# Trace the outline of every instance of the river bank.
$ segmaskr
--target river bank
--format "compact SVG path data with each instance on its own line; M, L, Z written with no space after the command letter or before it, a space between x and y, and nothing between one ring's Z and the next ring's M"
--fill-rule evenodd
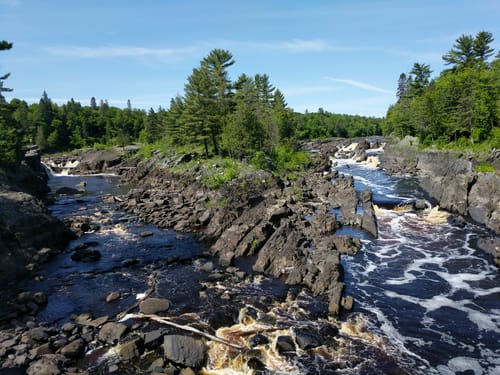
M500 266L500 176L499 171L486 173L474 170L477 163L473 158L463 157L458 157L450 153L435 150L421 151L417 149L418 140L406 137L404 140L390 144L386 149L381 159L381 165L389 174L418 176L421 185L437 202L441 208L458 215L458 222L468 218L478 223L485 226L492 231L491 239L485 239L481 245L484 250L491 253L496 264ZM491 160L492 165L500 165L500 156L498 152L492 153Z

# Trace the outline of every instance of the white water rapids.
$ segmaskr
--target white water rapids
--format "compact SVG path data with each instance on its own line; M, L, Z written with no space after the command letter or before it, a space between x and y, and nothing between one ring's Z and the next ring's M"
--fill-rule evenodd
M377 209L379 239L365 240L363 248L356 256L345 259L347 293L353 295L357 303L356 311L368 320L371 329L381 333L406 357L405 361L419 374L460 374L489 375L500 374L500 273L487 254L477 248L476 244L479 238L493 235L485 229L472 223L467 223L465 227L455 226L449 223L447 213L434 208L418 212L402 210ZM404 202L424 195L410 178L389 176L373 167L345 159L339 160L336 168L340 173L353 175L357 191L372 188L375 202Z

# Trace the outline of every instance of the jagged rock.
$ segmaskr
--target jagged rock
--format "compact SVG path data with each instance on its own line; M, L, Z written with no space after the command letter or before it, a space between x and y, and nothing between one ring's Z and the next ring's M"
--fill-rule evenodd
M165 358L179 364L189 367L200 368L204 363L207 349L204 343L200 340L188 336L176 335L165 335L164 340L163 347Z
M304 350L308 350L322 345L323 341L318 333L311 329L305 328L299 328L294 330L295 336L295 340L300 348Z
M159 330L148 331L150 332L145 332L144 337L144 347L147 349L153 349L159 346L163 337L164 332L162 331L164 330L157 329Z
M131 340L121 344L116 348L116 350L118 354L123 361L129 361L137 357L139 357L140 353L140 350L141 340L137 338L138 339Z
M471 218L477 222L484 224L498 234L500 233L500 175L494 173L480 174L470 190L468 198L468 211Z

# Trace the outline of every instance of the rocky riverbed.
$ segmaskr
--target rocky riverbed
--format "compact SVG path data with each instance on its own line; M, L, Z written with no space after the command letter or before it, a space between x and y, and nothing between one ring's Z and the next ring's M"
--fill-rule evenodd
M91 373L218 374L230 369L239 373L305 373L332 374L366 366L376 357L381 373L412 373L397 358L390 355L390 343L368 331L361 319L337 319L353 306L353 298L344 294L344 275L341 254L355 254L361 247L359 236L339 233L361 232L365 238L377 238L378 228L371 190L355 192L353 178L331 170L331 158L339 149L340 141L305 145L314 150L308 171L295 179L277 178L265 172L257 172L217 190L208 189L200 185L196 170L181 176L171 172L173 166L189 160L190 156L171 158L158 154L151 160L125 158L126 150L88 151L75 156L46 160L54 168L68 168L82 174L114 171L133 187L124 195L109 195L92 211L82 210L66 218L65 223L79 239L78 244L70 249L72 262L106 262L106 254L98 249L98 241L84 240L90 235L119 230L128 222L137 221L163 229L174 229L179 233L193 233L206 245L204 250L189 256L169 255L146 264L136 257L125 258L110 269L114 274L142 278L143 294L135 302L133 290L111 290L102 298L105 314L81 310L62 320L43 322L36 319L37 312L51 302L43 292L22 291L12 298L0 337L0 362L12 372L34 374ZM23 263L33 262L33 267L61 251L47 246L47 238L30 245L34 254ZM347 156L366 161L366 150L379 145L359 142L351 147L342 147ZM145 229L134 234L141 241L158 235L155 230ZM114 210L129 212L128 217L113 215ZM64 190L65 194L81 194L80 187L74 191ZM98 279L89 272L87 279ZM37 233L43 230L30 228Z

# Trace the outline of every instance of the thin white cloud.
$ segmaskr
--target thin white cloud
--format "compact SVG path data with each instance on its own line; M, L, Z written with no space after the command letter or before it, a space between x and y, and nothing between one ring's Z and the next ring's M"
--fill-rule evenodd
M375 86L371 84L354 80L350 79L345 79L329 77L325 77L329 80L333 82L336 82L345 84L365 90L377 92L387 94L391 94L393 96L394 92L393 90L389 90Z
M302 87L295 87L283 88L282 90L285 96L298 96L302 95L318 93L333 92L338 90L338 88L331 86L306 86Z
M150 48L130 46L91 47L79 46L59 46L55 47L49 47L45 49L52 55L76 58L82 58L93 59L106 58L129 57L145 57L150 56L162 58L163 57L176 57L191 52L192 48L181 48L177 49L173 48Z

